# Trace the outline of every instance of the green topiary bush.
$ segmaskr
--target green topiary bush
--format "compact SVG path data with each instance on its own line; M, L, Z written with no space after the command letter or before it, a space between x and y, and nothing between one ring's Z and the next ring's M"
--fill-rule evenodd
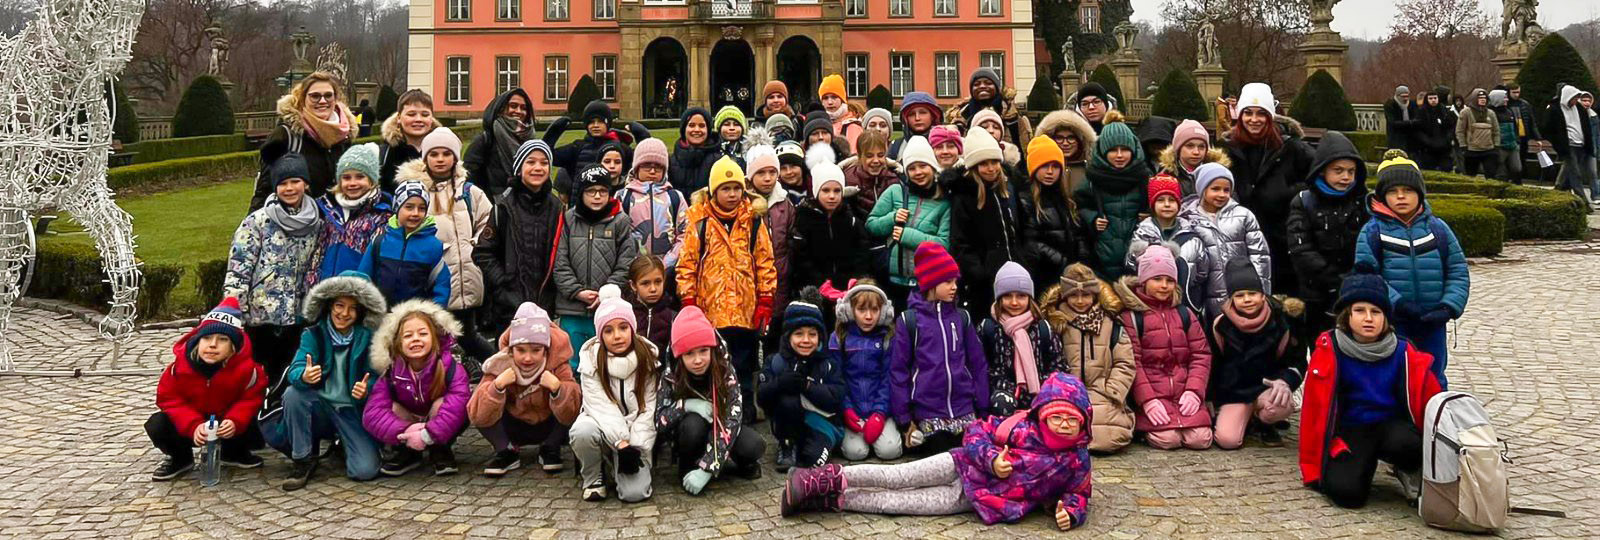
M584 110L590 102L601 98L601 91L590 75L583 75L575 85L569 97L567 105L567 115L574 120L581 119Z
M1361 154L1364 161L1375 163L1381 162L1382 153L1379 149L1387 144L1385 133L1370 131L1345 131L1343 132L1356 148L1357 152Z
M1347 131L1356 129L1356 114L1342 87L1326 70L1319 70L1309 77L1291 106L1290 115L1308 127Z
M1088 81L1101 84L1117 101L1119 110L1128 111L1129 104L1124 99L1123 91L1114 72L1108 64L1100 64L1091 74Z
M1033 86L1030 90L1026 103L1027 110L1033 112L1047 112L1056 110L1061 108L1059 92L1047 77L1037 77Z
M1188 72L1180 69L1172 69L1163 79L1152 101L1151 115L1172 118L1180 121L1187 119L1205 122L1209 119L1209 109L1199 91L1197 85Z
M35 297L57 299L105 310L111 297L110 286L105 281L99 253L94 247L82 244L54 243L41 246L36 257L37 270L27 295ZM143 263L141 267L143 280L136 306L142 317L163 313L168 300L185 270L179 265Z
M125 145L140 142L139 120L137 112L127 97L125 90L121 87L120 82L113 82L108 89L113 113L115 117L113 127L114 138Z
M1591 92L1596 91L1596 82L1581 55L1567 39L1556 33L1551 33L1537 44L1523 64L1516 80L1522 89L1522 97L1541 114L1556 95L1558 83L1566 83Z
M894 105L893 98L889 90L884 86L880 84L871 89L867 95L866 100L866 106L868 109L875 108L882 108L886 110L895 110Z
M195 79L184 93L179 103L173 119L172 134L174 138L233 134L235 125L232 108L226 93L216 78L203 75Z
M375 113L378 117L374 123L381 125L381 123L396 112L397 108L398 95L394 89L388 85L383 85L377 96L377 100L374 106Z
M1468 201L1449 199L1429 202L1434 215L1444 220L1455 234L1466 256L1471 257L1481 257L1497 255L1502 252L1506 234L1506 217L1496 210L1475 205Z
M248 149L245 134L230 134L154 140L124 145L123 151L134 153L131 164L149 163L175 159L239 152Z
M224 278L226 274L228 263L228 259L214 259L199 263L196 269L197 275L196 286L200 303L205 306L212 306L218 304L222 300Z

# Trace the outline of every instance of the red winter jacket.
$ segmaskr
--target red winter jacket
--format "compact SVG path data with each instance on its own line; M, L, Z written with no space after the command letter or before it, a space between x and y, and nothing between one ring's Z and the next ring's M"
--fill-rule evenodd
M1206 400L1212 356L1198 316L1191 312L1188 316L1188 325L1184 326L1180 293L1176 292L1165 305L1159 305L1143 294L1135 276L1126 276L1112 286L1127 307L1120 318L1124 331L1129 334L1136 363L1135 379L1131 391L1135 405L1137 430L1146 433L1197 427L1210 427L1212 420L1208 408L1202 405L1193 415L1180 414L1179 400L1184 392L1192 390L1202 401ZM1153 401L1162 405L1170 419L1166 424L1155 426L1143 412L1145 403ZM1142 318L1143 333L1138 332L1139 324L1134 318Z
M1304 385L1300 427L1299 460L1303 484L1313 487L1321 481L1325 461L1329 456L1349 451L1343 440L1333 436L1338 416L1339 398L1336 394L1338 376L1337 369L1338 365L1331 330L1320 335L1310 360ZM1441 390L1438 380L1430 369L1434 359L1430 355L1415 348L1410 341L1402 339L1405 368L1406 405L1412 420L1422 430L1426 403Z
M224 362L222 369L208 379L193 369L188 360L187 344L194 331L190 331L173 346L175 359L161 374L156 392L156 402L159 409L168 415L180 434L188 437L212 415L216 415L219 421L232 420L238 430L251 424L264 402L267 380L263 369L253 361L252 348L248 336L244 337L240 350Z

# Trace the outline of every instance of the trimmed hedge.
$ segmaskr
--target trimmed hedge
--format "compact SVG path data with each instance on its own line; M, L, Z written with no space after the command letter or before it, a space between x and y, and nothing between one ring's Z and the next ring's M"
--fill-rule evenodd
M1506 234L1507 217L1493 209L1474 205L1468 201L1474 197L1463 197L1462 200L1453 199L1433 200L1430 205L1434 214L1446 222L1455 234L1466 256L1473 257L1495 256L1502 252Z
M1102 85L1111 96L1116 100L1119 109L1125 111L1130 110L1131 104L1124 100L1123 90L1114 72L1111 68L1109 64L1100 64L1090 75L1088 82L1098 83Z
M105 310L111 298L111 290L104 274L98 250L91 245L59 243L41 245L37 255L37 269L27 295L35 297L57 299ZM142 315L161 314L184 271L180 265L145 263L141 266L143 281L137 302L138 312Z
M1196 83L1186 70L1173 69L1165 76L1152 100L1151 115L1181 120L1190 119L1205 123L1210 117L1209 108L1200 94Z
M205 306L215 305L221 302L223 291L223 285L229 261L225 258L205 261L198 264L196 268L197 275L196 286L200 303Z
M108 98L112 103L115 116L113 127L114 138L125 144L138 143L140 138L138 113L129 101L126 94L119 81L113 81L108 87Z
M890 91L880 84L873 87L867 95L865 101L867 109L876 108L882 108L886 110L894 110L894 102Z
M1060 104L1061 98L1056 88L1050 81L1049 77L1037 77L1026 101L1026 108L1030 111L1053 111L1061 108Z
M1379 149L1387 144L1385 133L1380 131L1343 131L1342 133L1350 140L1366 162L1377 163L1382 161L1382 153Z
M397 109L398 94L395 89L388 85L383 85L378 93L376 103L374 104L377 120L376 124L380 124L391 115L395 113Z
M1428 199L1438 214L1438 203L1447 203L1452 206L1465 206L1496 211L1503 216L1504 238L1512 240L1583 240L1588 232L1587 216L1582 202L1569 193L1527 186L1518 186L1498 181L1434 171L1423 171ZM1376 189L1375 167L1369 167L1368 189Z
M107 176L108 186L113 189L126 189L153 184L222 177L234 177L253 174L259 167L259 151L245 151L216 155L177 159L133 165L111 169Z
M569 96L567 104L567 115L574 120L581 119L585 108L593 101L601 99L601 91L591 76L585 74L576 83ZM583 125L576 126L581 129Z
M232 107L226 92L216 78L208 75L203 75L194 79L181 98L172 121L172 133L174 137L186 137L230 134L234 132L235 126Z
M1308 127L1330 129L1343 131L1356 129L1356 115L1341 85L1325 70L1320 69L1309 77L1293 102L1290 111L1291 115Z
M174 159L238 152L248 149L245 134L230 134L153 140L123 145L124 152L134 152L131 164L149 163Z

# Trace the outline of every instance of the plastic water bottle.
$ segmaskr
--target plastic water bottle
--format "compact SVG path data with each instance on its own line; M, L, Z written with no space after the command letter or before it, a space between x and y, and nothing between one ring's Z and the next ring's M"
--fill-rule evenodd
M217 434L218 422L213 414L205 425L207 432L206 441L201 458L201 476L203 486L209 487L217 485L221 479L220 445Z

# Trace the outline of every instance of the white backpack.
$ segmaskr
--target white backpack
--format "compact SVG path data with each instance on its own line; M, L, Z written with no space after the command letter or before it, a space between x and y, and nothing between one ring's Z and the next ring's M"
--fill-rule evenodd
M1422 518L1430 526L1466 532L1491 532L1504 526L1510 509L1507 446L1499 439L1481 402L1471 394L1447 391L1438 394L1427 402L1423 434L1423 483L1418 509Z

